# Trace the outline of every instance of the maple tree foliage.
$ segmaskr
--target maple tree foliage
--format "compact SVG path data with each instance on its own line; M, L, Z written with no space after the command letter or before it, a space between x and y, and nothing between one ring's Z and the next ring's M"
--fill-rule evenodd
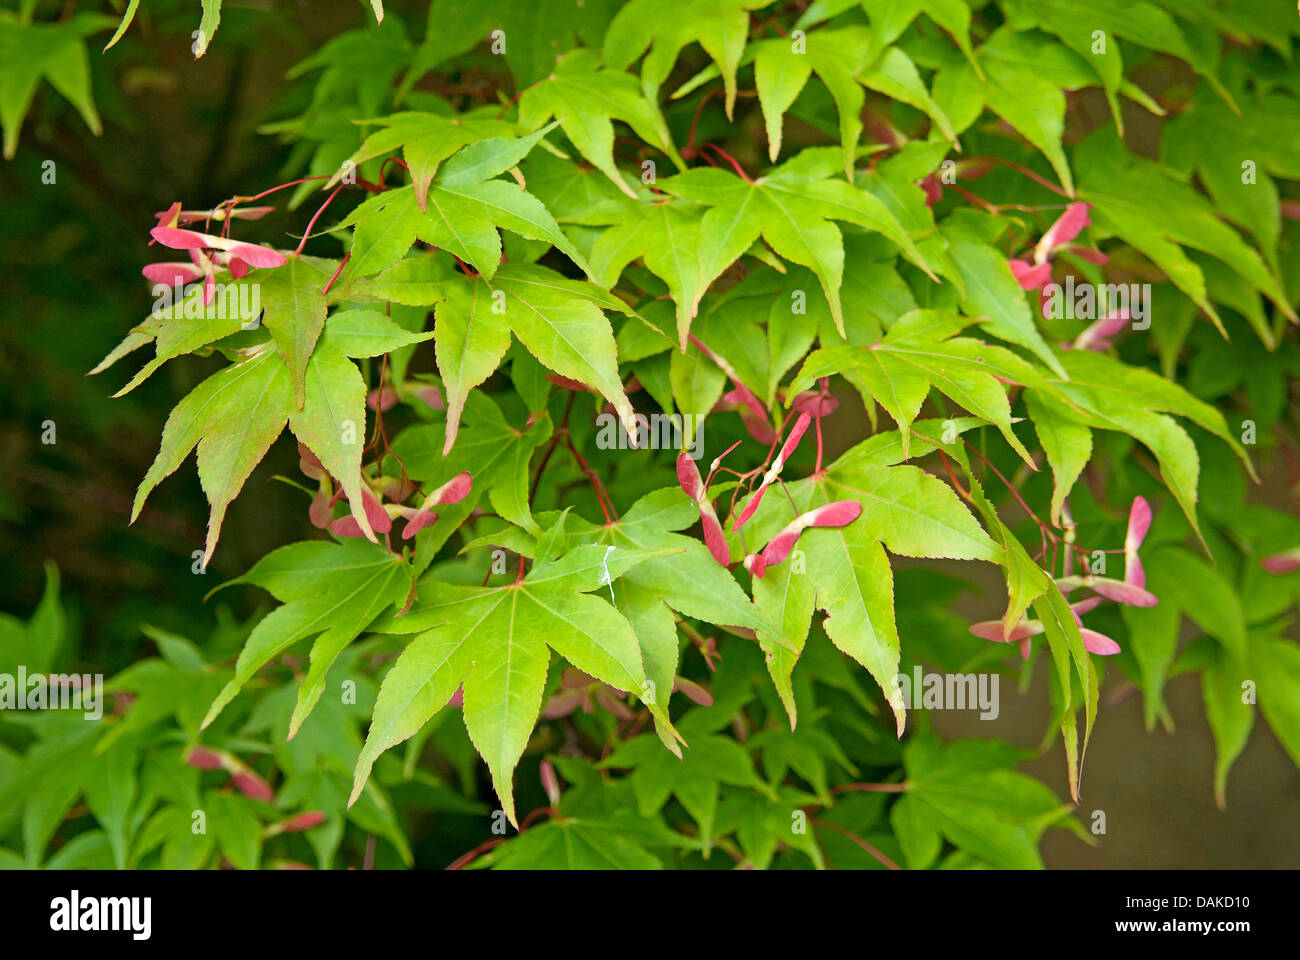
M153 215L139 321L93 371L119 397L194 354L225 359L169 411L131 514L193 455L211 513L199 564L220 554L226 513L275 444L296 444L302 532L220 589L259 589L276 602L265 616L199 644L154 629L159 652L109 681L131 705L100 725L49 720L0 792L0 829L24 816L23 849L0 855L26 864L253 867L306 856L336 866L348 830L383 838L399 862L413 859L397 795L416 808L477 817L485 839L454 864L506 868L696 867L715 856L749 867L1037 867L1044 830L1090 834L1075 814L1104 686L1137 688L1148 727L1173 725L1162 691L1173 676L1197 672L1218 754L1211 785L1221 806L1257 712L1300 763L1300 647L1285 633L1300 590L1300 519L1249 500L1258 463L1283 455L1287 380L1297 367L1300 86L1287 66L1300 34L1295 14L1241 4L1044 0L771 3L767 0L433 2L415 9L375 1L359 26L331 40L291 72L304 93L262 130L285 141L287 177L199 210L185 197ZM119 19L88 13L42 21L28 4L0 15L4 152L12 157L35 97L62 96L96 133L86 38L109 29L108 58L151 4L132 0ZM1040 751L1060 748L1065 762L1055 785L1016 770L1034 752L988 738L942 742L905 679L921 670L1001 676L1003 714L1030 699L1009 681L1046 676L1052 716ZM2 623L32 663L55 664L65 638L55 571L32 618ZM952 612L960 592L991 574L1005 589L999 617L975 623ZM45 857L64 812L83 794L98 826L90 838ZM194 56L223 41L220 3L203 3ZM1176 72L1187 88L1147 89L1153 63ZM189 836L186 810L211 808L212 834ZM1156 157L1129 146L1137 123L1155 131ZM1063 288L1101 298L1059 307ZM42 778L55 762L79 779ZM486 85L444 83L475 72Z

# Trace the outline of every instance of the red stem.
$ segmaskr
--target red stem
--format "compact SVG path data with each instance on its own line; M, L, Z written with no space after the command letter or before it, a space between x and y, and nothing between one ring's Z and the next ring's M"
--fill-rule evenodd
M833 822L814 819L810 822L815 826L830 828L842 834L890 870L901 870L899 866L867 841L851 831Z
M295 255L300 254L317 220L320 216L342 189L345 184L340 183L318 209L309 222L297 247L294 251ZM229 217L226 222L229 223Z

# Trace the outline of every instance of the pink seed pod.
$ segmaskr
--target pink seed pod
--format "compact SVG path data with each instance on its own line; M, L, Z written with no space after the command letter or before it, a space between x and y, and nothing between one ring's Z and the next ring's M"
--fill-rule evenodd
M1281 575L1292 573L1300 569L1300 547L1291 550L1263 557L1260 561L1260 567L1270 574Z
M706 488L695 463L687 451L682 451L678 457L676 466L679 484L685 493L696 502L700 515L705 543L714 559L724 567L730 565L730 551L712 503L708 497Z
M167 210L155 213L156 218L159 226L168 227L173 227L177 225L182 209L181 201L175 201Z
M419 530L436 522L438 514L431 509L437 505L457 503L467 497L472 489L472 477L468 471L463 471L434 491L428 496L421 507L410 516L402 534L402 539L411 539Z
M597 703L609 713L623 720L630 720L635 719L635 715L622 701L622 693L602 684L596 689L595 698Z
M229 761L224 755L210 748L200 746L194 748L186 755L185 760L188 765L199 770L212 770L225 768Z
M830 415L838 408L839 402L834 396L818 391L809 390L798 394L792 402L792 408L801 412L806 412L815 418L822 418Z
M298 448L300 459L299 468L306 476L318 480L326 474L325 468L319 459L305 444L299 441Z
M557 719L571 714L582 705L587 695L585 690L565 690L554 695L547 700L542 710L543 717L550 719Z
M1071 604L1070 606L1077 622L1080 617L1094 609L1102 603L1103 599L1101 596L1095 596Z
M366 402L368 409L385 412L395 406L398 400L396 391L390 386L383 387L371 390L368 394Z
M549 759L542 759L539 768L539 776L544 790L551 805L555 806L559 804L561 797L561 790L557 774Z
M1018 642L1022 640L1043 633L1043 628L1041 622L1022 619L1007 633L1004 628L1005 624L1003 620L986 621L973 624L969 627L969 632L978 637L994 642Z
M1111 345L1111 338L1123 330L1129 324L1131 317L1126 309L1119 309L1114 316L1098 320L1081 332L1072 345L1072 349L1089 349L1100 352L1108 349Z
M243 768L233 774L231 780L235 787L242 793L249 798L269 803L274 803L274 794L269 784L251 769Z
M395 504L400 503L410 498L417 491L414 483L408 479L389 477L378 477L375 482L376 490L382 498Z
M429 495L424 506L439 504L450 504L460 502L472 491L472 477L470 471L462 471Z
M682 677L676 677L674 681L674 690L679 691L698 705L707 707L713 705L714 700L709 691L699 684Z
M703 482L695 462L686 450L677 457L676 468L679 484L688 497L698 502L703 493Z
M770 422L764 418L760 418L746 411L741 411L740 414L742 422L750 436L760 444L769 445L776 440L776 433Z
M165 246L175 249L210 249L228 251L253 267L272 268L284 265L288 261L284 255L270 248L186 229L159 226L151 229L151 236Z
M428 510L421 509L412 512L403 528L401 537L404 541L412 538L420 531L437 522L438 514Z
M1004 620L987 621L974 624L968 629L974 635L993 642L1009 642L1018 643L1022 659L1027 660L1031 651L1032 637L1045 632L1041 621L1022 619L1008 631Z
M931 173L921 180L918 184L925 194L927 206L933 207L941 201L943 193L942 182L937 174Z
M764 549L761 555L762 566L765 571L766 566L779 564L785 560L793 549L803 528L798 519L786 527L772 539Z
M706 499L700 504L701 522L706 546L716 562L725 567L730 565L730 549L727 544L722 527L711 502Z
M191 263L179 262L164 262L146 265L141 272L145 278L156 284L160 283L170 286L181 286L198 280L204 275L204 271L199 267Z
M861 504L853 500L844 500L827 504L800 515L771 540L761 555L764 567L778 564L784 561L793 548L803 530L812 527L843 527L859 517L862 510Z
M576 392L587 392L592 389L586 384L578 380L553 373L548 373L545 378L550 382L564 389Z
M798 447L799 442L812 419L811 414L804 410L800 415L777 456L758 487L732 525L733 533L746 523L757 509L762 500L767 488L778 479L785 464Z
M1096 631L1080 626L1080 634L1086 650L1092 653L1105 656L1114 655L1122 652L1119 644L1112 639Z
M1094 577L1086 582L1085 586L1101 596L1122 604L1138 607L1153 607L1159 604L1158 598L1143 588L1134 584L1106 578Z
M326 817L325 813L320 811L308 811L300 813L276 826L280 828L277 832L299 832L307 830L319 825L325 821Z
M368 489L363 487L361 493L363 508L373 531L377 534L389 533L392 527L392 520L377 497ZM339 537L359 537L364 536L355 518L349 514L330 523L330 531Z
M1034 257L1036 263L1044 263L1052 252L1069 243L1085 228L1090 225L1089 204L1085 202L1076 202L1069 205L1064 212L1044 234L1035 248Z
M323 483L314 497L309 507L308 516L312 525L319 529L327 529L331 524L334 505L341 493L331 494L328 483Z
M751 390L738 380L733 380L734 388L723 395L722 400L728 404L746 407L750 415L761 421L765 421L766 415L766 409L760 400Z
M744 557L743 562L744 567L753 575L761 578L765 576L766 566L766 562L761 554L749 554Z
M1072 255L1089 262L1103 266L1109 264L1109 257L1104 253L1098 250L1079 244L1071 244L1063 248Z
M413 383L407 385L406 393L421 400L433 409L439 411L443 411L447 408L441 392L436 385L430 384Z
M774 464L779 474L779 468L784 466L797 448L800 441L811 421L811 414L803 411L798 418L779 454L778 461Z
M1152 520L1152 512L1149 504L1143 497L1137 496L1131 506L1124 548L1126 566L1124 582L1138 588L1145 588L1145 573L1138 554L1138 550L1150 527Z
M1044 263L1033 265L1017 259L1007 261L1011 271L1023 290L1036 290L1047 284L1051 279L1051 268L1050 263Z

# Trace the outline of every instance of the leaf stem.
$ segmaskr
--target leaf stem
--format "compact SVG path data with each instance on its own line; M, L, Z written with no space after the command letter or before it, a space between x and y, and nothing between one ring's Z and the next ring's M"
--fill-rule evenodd
M841 825L828 821L813 819L809 821L815 826L833 829L846 837L890 870L902 870L898 865L866 840Z

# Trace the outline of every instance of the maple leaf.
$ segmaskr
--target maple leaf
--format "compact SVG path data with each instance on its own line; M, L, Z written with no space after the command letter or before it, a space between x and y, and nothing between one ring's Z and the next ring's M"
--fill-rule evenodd
M597 56L589 50L573 50L560 59L550 76L525 90L518 104L520 123L527 129L537 129L553 116L565 134L581 154L628 196L636 196L613 161L613 119L621 120L629 124L642 139L667 153L679 170L683 165L657 112L638 91L634 79L622 70L597 69Z
M539 561L519 583L499 587L468 587L427 579L421 583L415 600L406 616L385 619L372 628L379 632L421 633L409 643L383 681L366 745L357 763L352 800L360 794L376 756L415 733L463 685L463 715L471 740L487 763L507 817L517 825L513 794L513 772L540 713L551 649L582 672L641 698L659 723L671 729L666 710L646 684L646 675L636 637L625 619L597 593L635 565L671 553L671 549L612 549L587 543L557 558Z
M497 119L493 116L457 115L448 116L421 112L404 112L362 122L384 128L369 135L338 172L324 186L330 188L344 177L346 170L359 166L370 159L390 153L400 148L413 184L417 205L422 212L426 209L429 187L441 164L466 145L491 138L513 137L516 131L513 124Z
M444 165L428 188L422 204L417 184L376 193L351 212L334 230L355 226L352 256L348 266L348 281L373 275L401 260L417 239L449 252L490 280L501 261L502 249L498 228L505 228L526 238L551 244L589 274L585 259L572 244L540 201L514 182L493 179L518 163L544 133L544 129L527 138L486 140L466 148Z
M1004 386L994 378L1044 390L1051 389L1044 375L1011 351L970 338L954 336L967 322L953 314L919 309L900 318L879 343L868 345L838 345L822 348L811 353L791 385L791 394L805 389L822 377L839 372L859 390L865 403L879 402L900 428L905 458L909 448L909 425L916 418L932 386L971 412L995 425L1015 451L1033 467L1033 459L1012 430L1011 410Z
M647 102L656 103L661 84L667 79L682 49L692 42L698 42L715 62L724 79L726 115L731 119L736 97L736 75L745 47L749 26L749 12L769 5L772 0L687 0L665 17L658 0L632 0L623 6L611 22L604 41L603 60L611 68L622 71L649 49L641 69L642 86Z
M845 176L851 179L862 129L861 116L865 102L864 86L906 103L930 115L946 140L955 141L955 135L949 119L927 90L914 63L901 49L891 48L879 54L876 34L864 27L852 26L840 29L812 31L800 39L769 39L751 45L745 58L754 62L756 85L765 120L770 160L775 163L781 147L783 117L814 72L830 92L839 114L839 131Z
M289 368L297 405L300 409L305 401L305 377L308 360L324 327L327 309L323 290L330 277L324 266L330 262L292 256L282 268L271 271L261 283L261 294L264 308L263 321Z
M374 284L357 287L368 296L393 295L405 301L436 305L435 343L438 365L446 391L447 427L443 449L448 454L456 441L461 414L469 392L497 369L515 336L539 362L556 373L596 389L612 403L632 436L637 435L632 410L618 375L616 342L605 310L632 314L624 302L589 283L569 279L537 265L507 264L488 277L469 277L420 263L428 257L404 261L376 279Z
M201 727L207 727L261 668L297 642L319 634L312 647L310 668L298 691L298 699L290 722L289 737L293 736L323 693L326 673L344 648L388 607L402 603L412 585L409 569L400 557L364 540L345 540L339 543L315 541L287 545L268 554L244 575L226 584L249 583L262 587L283 603L254 626L236 661L234 676L221 690L209 708Z
M780 256L813 270L821 284L837 329L843 336L844 328L840 294L843 277L844 251L842 235L832 220L848 221L879 232L898 246L908 258L933 276L926 261L900 223L877 196L843 181L826 179L830 172L825 151L811 150L752 182L720 169L694 169L659 182L660 188L672 195L711 207L699 225L699 276L689 313L693 318L704 290L761 236Z
M29 23L31 7L25 7L27 12L22 19L8 12L0 20L0 59L5 65L5 78L0 87L0 126L3 130L3 150L5 159L12 159L15 153L23 120L33 100L39 81L44 78L75 107L91 131L97 136L101 133L101 122L92 98L89 63L84 41L86 36L112 25L112 19L99 14L78 13L58 23Z
M916 467L896 464L903 458L899 434L880 434L854 447L822 471L804 479L784 483L790 498L765 497L742 529L729 535L734 554L745 555L742 543L766 544L798 516L843 501L856 501L863 510L855 520L841 527L811 527L800 534L805 570L796 571L794 559L768 566L763 577L754 579L755 602L766 619L780 625L780 632L796 641L793 648L775 643L760 630L759 639L768 655L768 669L794 726L796 712L789 674L798 659L816 607L826 611L825 631L836 647L866 667L882 689L895 714L898 733L902 734L906 710L896 682L900 645L894 613L892 572L885 549L902 556L976 559L1000 563L1005 555L946 484ZM747 509L747 500L737 505L737 517Z

